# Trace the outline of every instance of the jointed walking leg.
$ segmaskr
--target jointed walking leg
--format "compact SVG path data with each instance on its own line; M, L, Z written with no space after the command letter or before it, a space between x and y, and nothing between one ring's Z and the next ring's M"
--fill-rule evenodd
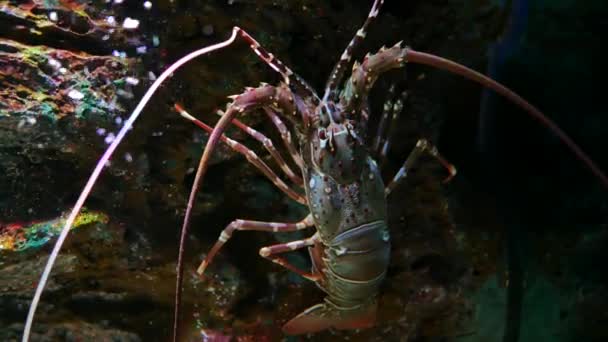
M289 179L300 187L301 187L303 183L302 178L292 171L292 170L285 161L274 146L272 140L268 138L262 133L243 123L237 119L233 119L232 122L233 124L246 133L262 144ZM221 116L225 113L222 111L217 112Z
M318 240L318 235L316 234L311 237L306 239L294 241L282 244L273 245L261 248L259 252L260 256L270 260L273 262L282 266L293 272L298 274L307 279L315 282L321 279L321 275L317 273L309 272L304 271L294 266L284 258L276 256L274 255L289 252L306 247L314 245Z
M456 168L442 157L435 146L431 145L426 139L420 139L399 170L385 189L385 195L388 196L393 189L399 184L402 179L406 177L408 172L415 164L423 152L426 152L436 159L443 166L448 170L449 174L443 181L445 183L452 179L456 174Z
M234 150L246 157L246 159L265 175L270 181L288 196L297 202L306 205L306 198L285 184L263 160L253 151L242 144L234 140L229 138L225 135L221 135L220 140L225 143ZM175 104L174 109L183 117L191 121L209 133L213 130L212 128L201 121L195 118L178 104Z
M314 225L312 215L310 214L300 222L292 223L266 222L247 220L242 220L238 219L231 222L221 233L217 241L199 267L197 271L199 275L203 274L205 270L212 261L223 245L231 238L233 233L238 230L243 231L248 231L281 232L290 232L305 229Z

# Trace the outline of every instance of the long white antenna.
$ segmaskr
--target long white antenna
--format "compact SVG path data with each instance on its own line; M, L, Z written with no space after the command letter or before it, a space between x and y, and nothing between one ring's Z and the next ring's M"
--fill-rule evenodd
M50 273L61 248L75 219L96 182L104 167L122 140L154 93L164 81L172 75L175 71L186 63L195 58L230 45L236 38L239 29L235 27L230 38L225 41L195 51L181 58L164 71L150 87L121 129L114 140L101 157L79 197L66 222L47 262L44 270L36 289L36 291L31 303L23 333L22 342L28 342L34 317L41 295L47 282Z

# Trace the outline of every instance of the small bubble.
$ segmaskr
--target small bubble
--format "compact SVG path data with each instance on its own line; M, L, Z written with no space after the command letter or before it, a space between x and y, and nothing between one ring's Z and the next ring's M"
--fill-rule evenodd
M123 22L122 27L125 29L137 29L139 25L139 20L130 18L131 17L127 17Z
M104 140L106 144L109 144L113 142L115 138L115 134L110 132L105 138Z
M130 76L125 78L126 83L133 85L137 85L139 83L139 79L138 79L134 77L130 77Z
M212 25L210 24L208 24L204 26L202 30L203 34L209 36L213 34L214 33L214 29Z

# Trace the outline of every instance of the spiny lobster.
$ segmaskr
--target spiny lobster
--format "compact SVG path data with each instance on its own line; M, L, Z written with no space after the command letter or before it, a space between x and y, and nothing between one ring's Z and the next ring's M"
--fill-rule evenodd
M345 50L331 73L322 98L302 79L270 53L241 28L235 27L229 40L192 52L166 69L151 86L97 164L75 205L56 243L40 280L30 307L22 341L28 340L36 308L55 260L70 228L106 163L158 87L180 67L194 58L228 46L238 38L243 39L262 60L283 77L283 82L277 86L263 84L235 96L213 129L191 116L179 105L174 106L178 112L210 133L190 194L181 233L177 272L173 339L177 341L183 270L183 249L195 196L203 179L215 147L220 139L242 154L281 190L294 200L309 207L311 213L297 223L282 223L236 220L226 227L198 270L201 275L222 246L236 230L284 232L316 227L317 231L310 238L261 248L260 255L316 283L327 295L324 303L311 306L282 327L287 334L310 333L330 328L347 329L369 327L375 323L377 293L389 263L390 237L386 221L386 197L407 174L421 153L425 152L436 158L451 173L446 180L455 175L455 168L440 156L436 148L424 140L420 140L390 183L385 187L373 156L382 150L382 128L374 143L373 154L368 150L364 137L370 115L368 94L378 77L388 70L402 67L407 63L424 64L458 74L481 84L514 102L555 133L592 172L608 187L608 179L589 157L558 127L538 110L512 91L483 75L454 62L397 44L390 48L383 48L376 54L366 56L361 63L354 62L351 75L342 88L338 87L351 60L353 52L366 36L368 26L378 15L384 0L375 0L366 20ZM279 131L290 154L301 171L301 177L292 171L276 151L268 138L237 120L236 116L259 108L263 109ZM254 152L222 134L231 122L263 143L289 179L305 190L305 196L287 186ZM313 264L311 272L300 270L276 254L308 247ZM380 123L381 128L392 109L386 107ZM295 142L283 120L287 120L293 127Z

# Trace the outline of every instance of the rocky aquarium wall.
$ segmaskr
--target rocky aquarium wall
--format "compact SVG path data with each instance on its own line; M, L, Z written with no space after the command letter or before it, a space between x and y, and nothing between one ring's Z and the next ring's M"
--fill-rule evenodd
M182 304L178 328L180 341L454 341L465 342L608 341L608 280L604 261L608 259L608 182L592 172L553 132L519 107L474 82L435 68L412 63L381 74L369 92L368 129L361 133L386 185L394 178L419 139L427 139L458 172L446 183L447 170L429 154L423 154L381 204L390 233L390 263L376 297L377 316L373 328L327 330L295 336L284 334L282 326L305 309L323 301L326 294L314 283L260 256L260 248L311 237L316 228L285 233L236 231L201 277L196 271L226 226L235 219L295 223L308 215L309 208L292 199L315 187L300 170L277 127L266 112L256 108L238 119L273 142L274 150L234 124L225 133L251 150L245 157L223 142L217 146L192 210L191 226L185 240ZM452 60L490 76L521 95L557 124L603 170L607 170L608 117L604 108L605 44L608 38L608 3L600 0L387 0L364 32L360 31L374 0L157 0L0 0L0 341L21 341L30 305L46 263L80 193L101 155L115 140L145 92L171 64L187 53L228 39L235 25L245 30L276 58L305 80L321 96L335 64L351 52L356 66L399 43ZM154 95L104 168L96 185L75 219L40 298L29 341L164 341L173 338L175 279L181 228L199 161L209 137L206 131L184 119L184 111L213 127L232 96L264 83L278 85L286 79L265 62L242 39L194 60L175 71ZM308 273L312 257L305 248L285 254L285 261ZM289 118L284 121L298 152L312 153ZM258 168L261 162L279 176L266 177ZM384 132L388 139L375 145L376 132ZM320 213L339 205L324 200ZM342 54L355 36L361 44ZM294 188L296 195L289 198L280 188ZM320 168L304 155L304 163L311 169ZM293 80L290 90L307 92ZM358 182L371 185L372 173ZM350 193L343 200L368 197ZM366 215L357 211L343 221ZM353 62L344 69L350 75Z

